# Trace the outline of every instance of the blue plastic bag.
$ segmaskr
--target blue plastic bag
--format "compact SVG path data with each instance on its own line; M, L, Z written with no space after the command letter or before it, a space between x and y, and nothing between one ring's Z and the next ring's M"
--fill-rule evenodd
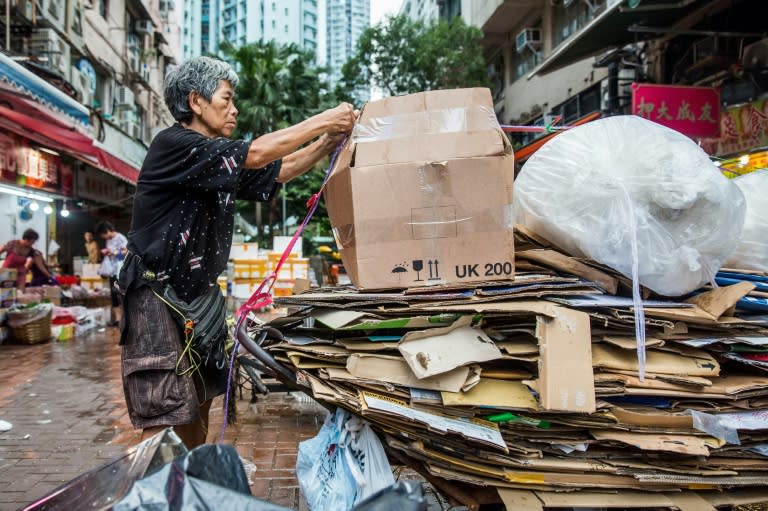
M330 510L347 511L353 507L357 491L355 480L350 471L344 451L347 447L340 443L341 434L349 415L345 410L337 409L336 413L328 415L318 435L299 444L296 468L297 478L302 492L310 509L319 511Z

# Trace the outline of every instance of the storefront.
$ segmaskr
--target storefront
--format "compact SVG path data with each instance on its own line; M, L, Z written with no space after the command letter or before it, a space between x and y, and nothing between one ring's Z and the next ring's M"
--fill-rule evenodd
M64 271L71 271L72 256L83 254L83 231L90 229L101 219L117 220L129 217L130 201L138 174L138 166L116 155L126 152L99 141L90 121L89 110L3 55L0 61L0 70L4 72L0 85L0 215L4 215L6 221L0 222L0 243L20 237L26 228L32 228L41 235L36 247L48 255L53 239L59 247L57 255Z
M751 102L725 109L720 115L720 138L707 140L701 145L708 153L719 160L721 166L729 177L734 177L757 170L768 168L768 96Z

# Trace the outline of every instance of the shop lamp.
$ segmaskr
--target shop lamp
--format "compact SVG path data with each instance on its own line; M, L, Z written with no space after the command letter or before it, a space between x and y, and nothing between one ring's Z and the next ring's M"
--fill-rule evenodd
M53 211L52 207L50 205L46 204L43 209L43 211L46 215L50 215Z
M66 203L63 203L62 208L60 211L60 213L61 217L66 218L71 214L67 208Z
M39 210L39 205L37 201L33 200L29 205L29 209L34 212L35 211Z
M35 193L16 188L3 185L0 185L0 193L5 193L34 200L48 203L53 202L53 198L40 194Z

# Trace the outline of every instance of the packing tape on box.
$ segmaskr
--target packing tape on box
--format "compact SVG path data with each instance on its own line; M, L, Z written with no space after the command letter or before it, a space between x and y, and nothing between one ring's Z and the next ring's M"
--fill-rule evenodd
M497 232L501 229L512 229L512 204L500 207L468 211L462 210L454 206L440 206L417 208L412 208L410 216L372 218L353 224L346 224L333 227L333 232L337 245L342 248L349 247L355 240L355 229L375 233L377 242L383 243L410 240L419 240L454 238L470 233Z
M493 109L479 106L441 109L370 118L355 125L352 136L353 143L374 142L424 135L430 135L476 131L499 130L500 126Z

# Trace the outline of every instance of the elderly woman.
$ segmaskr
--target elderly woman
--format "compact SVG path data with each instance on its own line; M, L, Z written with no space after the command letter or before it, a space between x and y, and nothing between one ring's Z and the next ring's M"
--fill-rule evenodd
M232 240L236 200L269 201L281 184L303 174L333 150L342 137L351 131L357 115L350 104L342 104L290 127L248 141L229 139L236 126L238 112L234 100L238 77L228 63L212 58L198 57L185 62L165 78L165 101L177 123L154 136L141 170L136 188L128 250L117 284L123 294L124 318L121 328L123 386L133 427L143 429L142 440L171 425L190 449L205 442L211 399L225 392L227 369L209 353L201 353L189 346L191 329L182 329L174 315L181 315L186 325L191 325L178 303L193 304L212 295L211 303L221 303L217 277L226 267Z

